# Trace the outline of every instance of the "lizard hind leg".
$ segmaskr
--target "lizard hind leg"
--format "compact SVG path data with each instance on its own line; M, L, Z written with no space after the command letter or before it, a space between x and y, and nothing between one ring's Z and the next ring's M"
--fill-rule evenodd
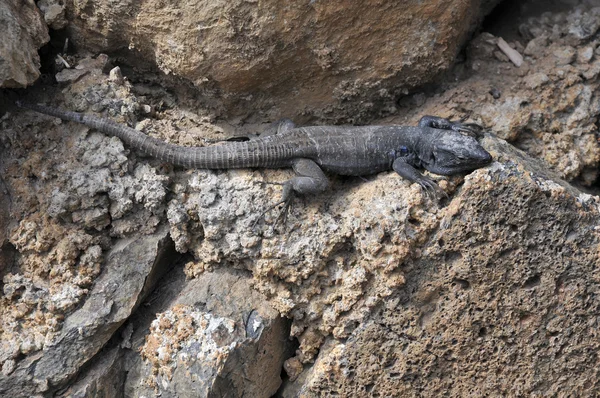
M329 186L329 181L327 177L318 165L312 160L303 158L293 160L292 165L293 169L297 175L283 183L283 188L281 200L276 203L265 210L257 220L273 209L282 204L284 205L280 214L277 219L276 224L280 219L285 223L293 197L297 194L305 195L308 194L317 194L326 190Z
M295 123L289 119L280 119L269 126L266 130L259 134L255 134L240 136L236 136L228 138L224 141L231 142L239 142L252 141L283 133L296 127Z

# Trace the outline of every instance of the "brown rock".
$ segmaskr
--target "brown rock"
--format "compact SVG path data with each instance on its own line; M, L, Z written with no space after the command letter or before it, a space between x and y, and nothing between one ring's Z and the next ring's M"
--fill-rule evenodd
M84 2L71 1L72 14L70 28L75 44L96 52L121 52L138 66L142 60L154 65L164 72L185 78L208 94L217 88L231 113L253 110L268 110L273 117L295 117L307 113L337 111L336 118L344 117L356 120L376 105L392 101L395 95L431 80L450 65L468 33L481 16L481 2L469 0L448 1L436 0L397 2L364 1L283 3L274 0L250 2L240 0L215 2L146 0L142 6L134 2L107 3L103 1L91 0ZM484 7L487 11L496 1L485 1Z
M598 273L600 236L600 199L580 192L544 170L542 165L501 141L488 137L485 142L497 162L487 169L477 171L467 177L459 195L442 211L439 229L422 248L422 256L406 262L403 267L408 282L392 296L343 342L331 340L323 346L315 363L300 386L285 386L293 394L284 396L314 397L335 394L341 396L413 396L417 390L424 396L482 396L499 394L503 396L548 396L569 390L579 396L596 396L600 391L600 381L596 372L597 332L596 310L600 305L600 297L593 293L600 288Z

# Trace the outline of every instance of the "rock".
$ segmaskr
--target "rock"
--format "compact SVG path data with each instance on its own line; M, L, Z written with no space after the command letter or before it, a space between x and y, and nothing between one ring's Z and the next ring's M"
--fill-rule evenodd
M546 35L541 35L541 36L534 38L528 42L526 47L524 51L525 55L537 57L540 53L541 55L549 43L549 39Z
M569 46L565 46L557 49L553 51L553 53L556 59L556 65L560 66L563 65L567 65L571 63L575 60L576 52L574 48Z
M590 9L579 7L574 10L574 12L570 13L567 18L568 28L569 33L579 40L586 40L593 36L600 28L600 7L594 7Z
M136 358L131 359L125 389L126 396L153 396L158 394L164 397L191 396L197 397L228 396L270 397L275 394L281 383L280 377L289 330L277 311L269 306L264 296L252 289L249 278L227 270L219 270L185 283L172 300L168 308L156 316L141 346L132 348Z
M38 6L44 15L45 23L51 28L55 30L59 30L65 28L68 23L65 16L65 5L59 0L41 0L38 2Z
M124 78L121 71L120 67L116 67L110 70L109 75L109 80L114 82L119 85L123 85L124 83Z
M600 242L600 198L579 192L544 169L543 165L503 142L488 136L484 143L497 161L489 168L476 171L468 176L460 192L439 215L439 228L419 250L420 254L404 262L401 269L406 278L406 285L396 291L343 341L327 337L317 358L300 385L288 384L281 396L392 396L413 395L417 390L428 396L457 396L499 394L507 396L553 395L561 391L576 391L584 397L598 394L598 377L595 371L597 322L594 309L600 307L600 298L593 294L600 286L596 270L600 255L597 249Z
M108 62L108 56L101 54L95 58L87 57L79 61L75 68L69 69L64 69L55 75L56 81L59 83L75 82L89 73L100 74Z
M12 199L8 190L8 186L4 182L2 178L0 178L0 281L12 265L14 260L15 250L14 246L11 245L9 241L9 227L11 223L10 214L10 206ZM0 148L0 150L0 156L2 153Z
M581 63L588 63L592 60L594 53L594 48L591 46L588 46L578 49L577 54L577 61Z
M8 375L0 375L0 395L18 398L46 392L51 386L55 388L64 384L79 372L80 368L100 350L118 328L129 316L156 282L157 277L165 272L165 260L169 257L168 232L164 227L152 236L126 239L116 242L112 250L106 256L103 272L96 280L81 308L66 317L59 333L52 339L43 343L43 350L36 352L23 352L29 354L18 361L13 371Z
M125 380L126 370L124 367L123 355L119 347L114 347L110 349L105 349L95 356L92 364L85 367L85 371L79 375L77 381L67 388L59 392L58 397L78 398L97 397L122 397L123 386Z
M461 0L450 3L440 0L415 1L385 4L377 1L349 2L340 4L318 1L310 1L291 5L272 0L250 3L240 0L222 2L174 1L150 0L140 7L131 2L109 3L92 0L73 3L69 29L75 44L93 52L118 52L128 58L128 62L138 66L144 60L166 73L187 79L206 96L221 93L219 97L231 115L258 110L276 119L284 116L298 119L302 115L317 113L323 117L358 120L370 113L372 108L385 106L407 90L430 81L451 65L464 40L482 16L480 2ZM486 12L499 1L489 0L482 5Z
M40 61L37 51L41 46L49 41L48 29L40 12L33 1L15 0L5 0L0 3L0 43L0 87L13 88L25 87L34 83L40 75Z
M591 62L585 62L595 44L575 41L575 46L569 44L573 41L567 24L556 24L554 20L566 20L579 13L576 8L545 17L551 24L540 22L539 18L526 23L525 27L539 27L538 37L530 41L524 52L530 58L531 68L525 69L526 64L514 71L494 60L491 44L495 38L488 33L480 34L468 48L467 64L476 66L476 74L415 110L410 110L407 116L389 120L390 123L415 123L422 114L433 114L457 119L470 118L537 158L542 159L564 179L590 187L597 183L600 160L600 146L597 139L598 98L596 94L600 88L600 61L592 56ZM502 93L502 97L496 100L488 94L490 85ZM574 63L577 54L585 54L584 59Z
M544 73L539 72L541 73L536 73L528 75L524 80L527 87L531 89L535 89L539 87L544 84L549 82L549 77Z
M2 151L0 174L13 200L4 217L11 220L5 237L12 252L10 271L3 277L0 301L0 395L114 396L265 395L316 396L335 391L341 395L455 395L555 395L568 390L587 397L597 395L594 369L598 239L598 199L570 187L561 177L595 190L600 153L597 141L598 100L597 59L556 66L554 51L572 47L577 56L594 42L574 40L565 21L572 10L554 17L546 15L535 29L547 42L529 48L528 60L519 70L494 59L495 37L481 34L462 69L464 79L447 81L446 91L415 94L396 104L392 88L376 92L394 103L395 118L375 121L380 124L414 124L424 113L478 122L528 152L529 156L488 135L484 142L497 162L464 178L433 176L450 197L434 200L391 171L363 179L332 177L332 189L315 197L296 197L286 225L275 226L278 211L261 213L280 198L280 186L265 183L286 181L291 175L290 170L182 170L128 150L118 139L107 137L81 126L25 111L8 112L0 121ZM186 90L160 88L162 80L154 75L122 84L102 73L110 63L73 56L68 61L87 74L65 81L59 90L49 86L29 94L31 100L77 111L96 112L168 142L192 146L261 130L261 124L219 118L219 112L198 106ZM161 244L171 244L162 228L168 223L176 249L185 254L186 265L176 266L157 285L149 263ZM321 48L319 68L326 74L339 67L333 53ZM141 254L106 264L107 254L129 249L139 241ZM132 313L146 292L142 285L158 286L150 299ZM281 363L290 377L279 390ZM356 86L355 98L368 94L372 87ZM296 339L293 353L286 352L289 336ZM355 105L350 102L345 110L330 117L351 113ZM283 325L280 313L292 323Z

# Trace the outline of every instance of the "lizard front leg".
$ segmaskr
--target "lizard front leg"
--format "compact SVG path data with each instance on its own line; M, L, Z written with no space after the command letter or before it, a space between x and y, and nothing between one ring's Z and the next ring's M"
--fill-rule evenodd
M403 158L398 158L393 161L392 167L394 171L404 178L412 182L414 182L420 185L422 189L426 191L428 195L432 193L442 193L445 195L447 194L438 186L436 182L425 176L416 169Z

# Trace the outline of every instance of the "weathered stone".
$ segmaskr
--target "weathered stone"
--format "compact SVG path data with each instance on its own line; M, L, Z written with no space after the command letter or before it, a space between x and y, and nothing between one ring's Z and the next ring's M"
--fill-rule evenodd
M375 121L380 124L413 124L424 114L470 119L483 124L545 163L535 162L500 141L485 139L497 162L462 179L434 176L451 198L433 200L392 172L362 179L332 177L332 189L317 197L297 198L285 227L274 227L277 211L260 214L280 196L280 187L264 183L284 181L292 172L271 170L183 171L127 151L119 140L101 135L81 126L18 110L0 119L3 148L0 171L12 200L7 238L14 253L11 273L4 278L0 309L0 391L22 380L26 364L41 363L27 371L40 372L81 350L62 333L84 331L87 348L63 375L22 382L27 390L52 395L78 367L82 379L62 395L114 395L114 391L155 396L155 389L139 381L151 381L164 396L187 396L191 391L219 395L249 390L248 396L259 396L257 385L265 384L270 394L278 387L280 360L267 360L272 367L245 383L238 377L242 362L263 361L261 343L278 317L253 318L247 294L241 294L245 310L227 300L229 285L221 274L239 268L238 284L250 284L264 294L249 301L274 307L292 320L291 335L299 340L296 353L284 363L294 381L285 387L285 395L315 395L333 390L364 394L477 395L499 391L505 395L551 395L557 390L593 397L597 383L591 367L596 281L591 253L597 253L597 200L577 191L546 170L550 166L561 176L595 189L600 152L596 137L598 114L597 59L555 67L554 50L570 46L576 50L596 44L570 42L566 14L544 17L538 33L547 38L544 45L530 47L530 68L516 68L493 59L494 36L481 35L478 50L469 52L466 80L445 83L451 88L432 97L422 92L394 106L395 118ZM30 99L77 111L98 112L169 142L192 146L261 130L261 125L222 119L176 88L160 88L161 79L150 75L147 82L117 84L92 65L84 76L64 82L60 92L49 86L32 94ZM174 289L159 309L153 308L155 296L137 311L116 350L116 334L101 354L93 355L118 323L107 315L95 332L85 328L74 331L70 317L87 307L108 311L103 296L89 293L114 272L120 285L131 279L102 267L102 259L114 244L152 232L167 218L177 249L195 257L184 269L189 277L200 279L172 287L170 279L162 280L158 292ZM222 356L213 361L186 361L210 343ZM110 314L126 313L132 303L126 299L113 301ZM283 338L265 352L278 358ZM195 388L185 370L207 383ZM68 63L84 69L89 59L77 64L75 55ZM182 327L175 336L165 321ZM356 95L367 95L370 88L359 87ZM156 324L138 322L137 317L151 318ZM377 95L394 97L389 89ZM503 95L490 96L491 87ZM219 327L206 328L207 319Z
M535 89L543 85L544 84L549 82L549 77L544 73L539 72L541 73L536 73L528 75L524 80L525 83L527 87L531 89Z
M588 63L592 60L594 53L594 48L591 46L587 46L585 47L579 48L577 52L577 61L581 63Z
M377 106L390 102L406 90L430 81L450 66L468 33L482 17L482 2L477 0L459 0L451 2L437 0L393 2L365 1L283 3L279 1L177 1L147 0L141 3L129 1L115 3L93 0L70 0L71 17L69 29L75 43L94 52L119 52L137 65L143 60L153 64L165 73L182 77L190 81L206 95L214 94L216 88L230 113L245 113L251 110L267 111L274 118L299 116L308 113L318 113L322 116L357 120ZM487 12L497 1L484 1L483 9Z
M55 30L59 30L65 28L68 22L65 17L65 8L64 3L60 0L39 0L38 5L44 16L45 21L48 26Z
M126 370L124 366L123 355L120 347L114 347L109 350L105 349L95 356L92 364L85 367L85 371L79 375L75 383L66 389L60 391L57 397L74 398L105 397L116 398L123 398L123 387L125 380Z
M0 57L0 87L14 88L27 86L33 84L40 75L40 61L37 51L42 45L49 41L48 29L39 10L32 0L5 0L0 3Z
M96 354L154 286L158 276L164 272L165 256L169 252L168 232L164 227L152 236L125 239L117 242L106 256L103 272L97 279L82 307L66 317L59 334L45 342L41 351L31 353L18 361L13 371L8 375L0 375L0 395L14 397L27 397L44 392L53 387L61 386L79 372L80 368Z
M406 285L397 291L344 341L329 339L323 345L317 360L299 386L290 384L282 396L318 397L333 394L341 396L467 396L472 395L547 396L570 390L581 396L594 396L600 392L600 380L596 372L597 332L597 310L600 306L598 265L600 261L600 198L579 192L545 170L543 165L499 140L487 136L485 144L497 161L490 168L476 171L467 177L460 192L441 213L439 228L425 244L419 247L420 254L406 261L401 268L406 277Z
M556 61L555 61L557 66L566 65L570 64L575 60L576 52L574 48L569 46L565 46L556 49L552 52L555 57Z
M250 279L227 270L220 270L213 273L207 273L185 284L168 309L158 314L153 322L142 346L133 348L133 352L142 354L134 359L128 369L128 376L125 386L126 396L134 396L191 397L233 396L270 397L274 395L281 382L280 376L286 350L285 345L289 331L279 313L269 306L264 296L253 290L249 283Z

